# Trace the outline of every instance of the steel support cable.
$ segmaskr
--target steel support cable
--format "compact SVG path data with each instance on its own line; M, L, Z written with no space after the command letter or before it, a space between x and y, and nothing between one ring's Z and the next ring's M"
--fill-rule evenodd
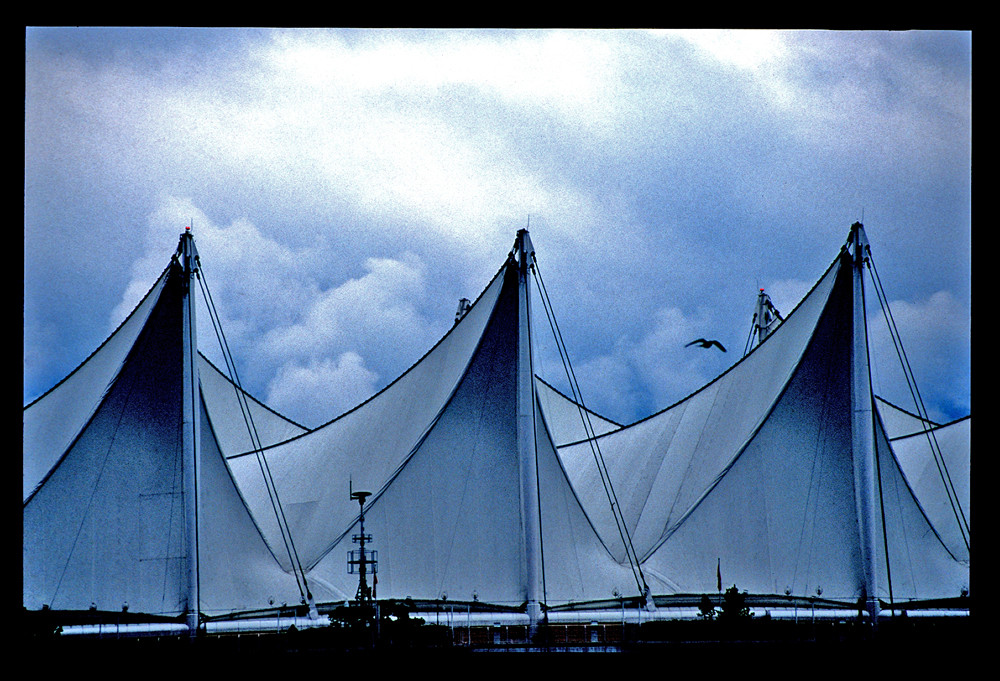
M609 499L618 530L628 557L631 564L631 555L627 553L630 544L626 542L618 512L617 500L613 498L613 487L610 487L610 477L606 470L606 466L602 468L603 458L598 459L599 452L595 450L596 432L589 420L589 416L582 404L582 397L577 386L574 382L575 378L568 356L560 343L561 337L547 298L543 297L543 304L553 335L557 342L557 347L563 367L569 380L573 399L581 416L585 432L585 437L590 444L606 495ZM541 282L540 289L544 289Z
M878 480L878 484L879 500L883 533L883 546L885 555L886 571L889 593L890 609L894 611L894 602L891 571L891 565L887 534L887 530L885 512L885 507L878 441L877 436L875 439L875 450L876 472Z
M290 529L269 467L262 451L263 447L240 381L232 355L206 279L199 266L199 281L216 335L221 347L224 359L237 399L265 485L271 505L278 523L280 533L291 563L296 582L304 601L312 598L303 567L292 538Z
M532 272L537 278L543 304L568 381L584 427L586 438L590 446L605 492L610 504L613 516L635 580L641 596L645 597L648 591L647 585L623 515L600 449L596 434L582 398L572 365L548 296L540 270L536 262Z
M757 317L757 313L755 312L752 319L751 327L745 346L743 355L744 357L748 354L756 325Z
M902 368L909 392L915 403L918 416L924 423L923 428L927 429L926 423L931 422L915 391L915 377L911 376L911 371L905 356L905 352L901 346L901 338L898 338L898 330L895 326L894 319L888 306L888 301L872 261L869 254L868 264L875 286L875 290L896 352Z
M275 502L275 495L272 491L269 479L269 471L266 471L261 463L261 444L249 407L245 402L245 396L242 391L236 371L221 324L213 299L207 287L207 281L202 283L199 278L202 289L202 293L209 311L214 330L223 350L223 357L230 380L233 385L244 423L251 441L251 446L257 455L258 461L272 507L279 522L279 529L287 552L291 553L288 541L285 536L285 530L281 524L281 518ZM302 593L301 583L298 587ZM298 573L295 574L298 583Z
M298 561L297 555L293 556L294 546L291 542L290 533L283 524L283 512L268 468L261 452L262 447L248 404L245 404L245 396L240 385L234 362L231 357L225 335L221 327L221 320L217 320L217 312L206 281L202 286L202 291L209 309L214 329L223 351L223 358L237 397L237 401L255 453L272 509L278 522L279 530L286 551L292 564L293 572L301 596L305 598L303 587L304 571L300 582L301 565Z
M883 547L885 556L886 572L889 594L890 610L894 611L894 602L891 571L891 563L888 542L882 477L879 452L876 420L873 419L872 438L873 438L877 480L883 539ZM872 381L872 374L869 341L866 314L865 319L865 345L869 392L869 398L874 409L874 394L871 389ZM866 300L862 277L858 279L862 282L861 290L863 311L866 308ZM876 291L881 302L881 294L879 294L876 285ZM870 262L870 252L869 258L865 260Z
M909 372L907 376L908 387L912 379L911 395L917 405L919 417L925 421L930 422L929 414L923 402L911 367L902 345L902 341L889 307L887 297L882 289L880 297L880 304L884 298L883 312L891 323L890 333L894 333L894 343L898 342L897 354L904 365L904 373ZM957 515L962 516L958 519L963 530L968 531L968 522L958 500L958 496L937 441L934 428L925 428L925 433L931 445L939 471L946 488L955 498L954 512L957 505ZM873 261L870 267L877 285L876 291L878 292L882 285Z
M305 575L291 536L277 490L265 458L262 453L262 445L237 373L221 323L206 281L203 285L203 294L211 312L213 325L222 348L227 370L230 376L241 412L261 473L272 509L278 522L279 530L286 552L289 556L297 586L304 601L310 594Z
M586 410L582 408L577 388L571 384L574 400L584 422L585 434L595 460L605 494L609 501L613 517L636 583L641 595L645 593L645 581L640 568L637 575L638 558L634 549L610 480L610 476L606 469L596 441L596 436ZM564 350L559 348L560 356L568 376L573 372L567 358L563 356ZM552 316L547 308L546 313L549 318L550 327L555 335L557 333Z
M244 392L240 383L237 370L216 309L206 280L202 284L203 291L217 337L223 350L223 355L237 399L261 472L272 508L278 521L279 531L292 565L294 576L303 599L311 596L302 566L292 539L272 475L262 452L263 447Z
M573 400L581 417L586 437L597 461L597 452L593 452L595 446L593 443L596 437L594 429L589 419L589 415L582 405L583 403L568 356L561 342L561 338L547 294L539 272L536 276L539 282L539 288L542 293L542 302L553 336L556 341L559 354L563 367L566 372ZM598 470L607 496L611 499L611 494L605 479L606 472L600 465L598 460ZM618 515L614 513L614 517L618 523ZM616 506L612 500L612 511Z
M909 390L917 408L919 417L926 422L931 422L921 396L904 348L876 268L869 249L868 256L869 269L872 273L876 291L899 359L902 366ZM924 431L947 496L967 549L969 548L968 523L960 503L933 428L925 428Z
M930 448L950 505L967 549L969 548L968 523L963 510L939 445L937 441L935 429L925 427L924 432ZM926 422L931 424L928 413L917 388L916 381L902 345L902 341L888 305L884 290L880 294L880 303L887 320L890 325L889 330L906 377L908 386L917 408L919 418ZM877 271L873 270L873 274L877 280ZM882 286L879 280L877 286Z

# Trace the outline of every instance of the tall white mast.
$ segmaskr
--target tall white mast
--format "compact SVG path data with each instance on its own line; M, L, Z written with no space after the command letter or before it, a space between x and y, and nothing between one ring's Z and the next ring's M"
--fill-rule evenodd
M200 402L197 360L197 343L195 305L191 293L193 280L197 273L196 250L189 226L181 236L179 249L182 281L182 344L183 348L182 387L182 443L183 453L185 524L185 541L187 552L186 590L187 594L186 618L191 637L197 636L199 621L200 590L199 579L198 510L200 499L200 439L199 426Z
M863 271L868 243L862 223L852 224L850 239L853 246L853 334L851 366L852 442L856 506L860 539L862 582L865 592L865 606L873 624L877 623L880 608L877 596L878 577L877 570L876 532L874 423L869 366L863 279Z
M535 399L533 372L533 357L530 327L530 295L528 271L535 253L528 233L525 229L518 232L517 242L519 273L517 387L517 435L521 491L521 504L526 572L527 612L529 619L529 632L534 634L541 619L541 603L543 599L539 496L537 474L537 458L534 417Z

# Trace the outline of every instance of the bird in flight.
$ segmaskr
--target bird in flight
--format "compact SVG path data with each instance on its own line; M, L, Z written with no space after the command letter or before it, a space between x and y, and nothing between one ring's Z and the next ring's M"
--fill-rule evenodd
M685 347L689 347L697 344L704 348L710 348L714 345L724 352L726 352L726 348L717 340L710 340L702 338L699 338L685 345Z

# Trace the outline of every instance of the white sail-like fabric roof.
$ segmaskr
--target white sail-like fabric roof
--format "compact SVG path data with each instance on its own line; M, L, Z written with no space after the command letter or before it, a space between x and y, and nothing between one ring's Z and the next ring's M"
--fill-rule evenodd
M852 435L853 270L840 256L786 320L748 355L705 387L658 414L626 427L588 412L596 437L587 440L576 403L534 375L530 360L530 297L525 266L512 253L472 307L428 353L380 393L311 432L248 396L201 355L193 372L200 391L199 564L201 612L223 614L300 601L305 582L319 603L354 599L358 580L346 570L360 518L349 491L369 491L364 527L378 553L377 598L469 600L517 608L539 600L547 607L637 595L647 586L654 595L714 593L721 583L758 593L856 601L864 585ZM177 616L187 610L184 574L188 561L185 528L181 415L182 283L174 261L124 323L82 366L24 410L24 606L31 608L120 610ZM886 602L956 597L969 585L968 551L946 510L928 455L920 449L926 421L875 399L873 453L877 474L877 596ZM968 512L968 419L934 429ZM537 553L527 528L534 527L537 503ZM599 461L613 484L612 504ZM540 565L541 596L532 584ZM533 495L524 485L537 478Z
M621 427L621 425L586 408L548 383L540 377L536 377L536 394L550 429L554 443L559 447L584 440L592 436L599 436Z
M131 612L176 616L188 610L185 576L190 558L185 537L181 399L182 353L182 275L174 262L122 326L80 368L24 411L24 462L26 487L32 482L23 507L23 601L28 609L87 610L120 611L126 604ZM268 607L269 601L297 604L302 598L295 577L282 570L249 513L223 458L209 406L203 399L200 420L201 449L198 497L200 605L202 613L214 614Z
M971 415L940 426L928 432L919 432L892 438L890 443L908 484L919 500L932 525L952 554L961 560L969 561L968 538L961 528L971 524L970 486L971 482ZM950 496L946 489L952 489Z
M890 439L911 435L941 425L928 419L919 416L876 395L877 408Z
M645 573L666 580L676 594L714 592L721 572L723 583L758 593L825 597L853 601L863 589L852 455L851 392L852 293L851 268L837 259L809 294L777 330L729 371L681 402L649 418L589 441L559 449L573 484L603 538L618 534L595 468L584 464L592 457L592 444L600 448ZM879 421L876 441L886 533L878 528L883 600L955 597L968 585L968 566L951 553L933 529L903 475ZM891 573L893 591L886 580Z
M511 259L463 318L439 344L404 375L372 399L323 427L264 451L310 582L353 598L358 578L346 572L347 555L357 530L358 506L349 498L347 485L373 492L366 511L366 533L373 535L379 557L377 597L435 599L443 596L517 606L525 602L523 518L516 434L515 379L517 372L519 290L515 262ZM559 460L541 408L536 401L535 417L542 534L547 602L551 603L611 597L616 589L639 595L631 568L618 564L598 537L573 492ZM250 470L249 456L229 459L235 471ZM248 495L262 506L267 499L250 484Z
M23 412L23 460L22 473L23 489L22 500L26 501L31 492L38 485L79 433L101 403L104 388L111 383L159 297L166 279L165 270L133 312L103 344L75 370L46 393L28 405Z
M328 549L338 534L352 522L358 511L348 497L350 488L377 491L386 483L431 426L462 376L489 320L502 284L499 273L460 322L429 352L416 364L382 391L354 409L306 434L265 450L264 455L292 530L296 549L304 566L314 565ZM275 543L280 536L280 529L270 508L270 499L259 473L259 462L254 454L229 456L229 464L250 506L267 536Z
M223 456L229 456L253 450L256 446L251 435L251 431L262 448L291 439L309 430L278 413L243 390L203 355L199 355L199 374L203 399L206 409L211 417L216 437Z

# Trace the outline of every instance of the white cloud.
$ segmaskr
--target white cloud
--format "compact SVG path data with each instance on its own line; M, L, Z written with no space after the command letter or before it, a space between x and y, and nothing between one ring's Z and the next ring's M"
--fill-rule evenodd
M971 310L947 291L938 291L925 299L914 302L896 300L888 304L907 358L913 370L916 386L932 419L947 421L971 413L970 395L971 363L969 339L971 335ZM870 306L868 327L872 360L873 382L877 394L911 411L917 411L912 397L885 318L880 308L872 312Z
M329 358L309 361L305 365L291 362L282 367L268 385L266 402L280 412L308 427L316 427L352 408L372 395L376 388L377 374L365 367L364 360L356 353L350 351L341 354L336 360Z
M189 199L163 194L159 199L142 232L144 254L131 266L131 279L118 305L112 311L108 324L113 328L131 311L162 271L177 248L180 234L191 225L202 264L203 279L226 324L227 335L232 330L230 326L241 326L248 332L260 332L262 324L270 326L284 321L289 322L299 315L302 302L314 289L311 279L317 274L308 270L314 259L307 251L296 251L263 233L259 228L245 219L238 219L225 226L218 225Z
M276 34L268 58L284 79L300 83L322 96L339 97L346 93L392 93L423 98L462 85L512 101L547 105L581 122L594 121L610 110L603 91L614 74L612 52L601 32L575 31L482 32L478 31L385 31L354 33L349 45L340 33L295 31Z
M384 258L370 258L365 261L367 273L360 277L351 279L300 302L302 316L295 324L272 327L262 338L262 351L278 364L289 361L316 363L325 357L335 356L347 351L357 353L375 366L399 366L399 362L416 361L435 341L439 326L426 320L417 306L426 298L425 266L417 256L407 253L398 259Z
M360 222L406 222L428 227L481 256L495 243L500 229L510 229L509 220L549 211L554 226L566 225L568 215L591 221L598 204L570 184L558 168L538 168L525 163L519 116L529 114L559 121L554 128L588 139L612 131L617 109L609 90L614 88L611 50L595 33L497 33L433 32L419 37L408 31L362 32L357 42L346 42L338 32L294 31L278 34L266 48L238 62L240 71L227 62L183 69L173 64L168 71L186 71L180 80L156 79L127 67L114 67L99 74L94 128L120 140L135 140L130 178L156 173L158 182L175 188L191 181L241 186L251 183L265 187L269 195L319 214L328 212L332 196L352 207ZM78 95L73 107L84 108ZM77 75L80 84L93 81Z
M786 51L783 34L779 32L759 30L696 29L698 30L657 30L652 32L679 37L695 45L721 62L752 71L785 55Z

